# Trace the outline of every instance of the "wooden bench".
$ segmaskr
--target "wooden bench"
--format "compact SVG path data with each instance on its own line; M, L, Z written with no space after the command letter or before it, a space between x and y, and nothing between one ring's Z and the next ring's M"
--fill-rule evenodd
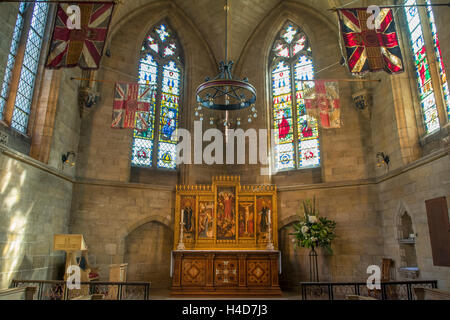
M36 291L36 287L17 287L19 288L14 288L2 290L0 290L0 300L33 300L34 295Z
M415 287L414 290L418 300L450 300L450 292L448 291L441 290L422 287Z

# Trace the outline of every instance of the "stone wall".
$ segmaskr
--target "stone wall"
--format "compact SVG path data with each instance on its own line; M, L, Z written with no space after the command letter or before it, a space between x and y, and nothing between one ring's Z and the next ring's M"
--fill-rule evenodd
M69 79L80 76L79 69L61 70L43 80L44 85L52 79L59 79L55 86L49 88L39 102L48 105L51 96L56 98L54 126L43 130L51 139L47 166L12 151L0 155L0 229L0 280L4 288L12 278L58 279L64 256L62 252L51 252L53 233L83 233L90 250L90 263L101 267L100 275L103 281L108 279L108 265L115 263L129 262L128 280L152 281L157 288L169 286L168 263L173 234L174 188L176 183L210 183L211 176L219 174L239 174L243 183L275 183L279 189L279 203L280 248L283 254L282 286L291 287L309 278L307 250L294 250L290 234L292 222L297 222L302 200L316 196L321 214L337 221L337 235L332 256L319 251L320 279L335 281L364 281L368 264L379 264L384 256L399 262L399 252L395 229L400 208L405 208L412 217L414 227L418 234L416 248L421 279L438 279L440 289L450 288L448 267L433 267L424 200L441 196L449 196L448 155L440 156L432 152L448 152L443 141L437 149L424 150L422 138L420 106L417 101L415 78L410 59L410 47L401 17L398 22L406 71L403 75L370 74L368 78L382 80L378 83L352 84L341 82L341 98L343 125L339 130L320 130L322 167L318 169L297 171L269 176L260 176L260 166L186 165L176 174L169 177L164 173L152 171L130 173L130 157L131 131L110 129L114 84L103 83L99 86L101 100L87 117L80 119L77 101L77 82ZM222 44L208 42L218 41L223 29L217 19L210 28L200 28L208 23L207 16L219 17L222 6L211 8L200 1L190 6L181 1L142 1L130 1L121 7L111 30L110 57L104 57L97 78L119 81L134 81L137 75L139 52L142 40L153 25L166 18L179 37L184 53L184 92L180 127L192 130L193 108L195 104L195 88L207 77L217 74L216 62L221 60ZM347 69L338 65L318 72L341 59L334 15L326 11L325 2L308 3L298 0L260 7L248 17L256 21L252 30L249 23L235 31L232 52L237 77L248 77L258 90L258 118L251 127L264 128L271 125L269 64L268 58L275 35L288 18L303 28L311 40L317 78L349 78ZM8 35L12 30L15 4L2 4L1 23L0 74L1 79L9 43ZM450 53L450 33L445 27L446 20L439 10L435 10L444 59L447 66ZM371 107L363 112L355 109L351 95L361 88L371 88L373 99ZM61 155L69 151L77 151L76 168L67 168L61 173ZM377 152L385 152L391 156L390 173L375 165ZM248 9L248 1L242 1L241 5ZM232 19L239 19L244 10Z
M12 279L61 279L65 258L64 253L59 251L53 251L53 235L59 233L68 233L68 227L72 194L72 183L68 177L60 175L48 167L28 157L12 151L0 151L0 169L2 173L0 179L0 289L8 287Z
M415 247L418 265L421 279L438 280L438 288L450 288L450 267L433 266L433 262L425 201L431 199L445 196L450 205L450 158L448 148L446 152L425 158L403 169L403 173L380 182L377 187L379 202L378 213L382 218L382 233L384 240L384 256L394 260L397 268L401 267L398 227L401 215L406 212L411 216L413 230L417 234ZM406 279L402 274L397 273L398 279Z
M143 277L153 272L136 274L132 273L137 270L133 263L140 260L142 256L151 257L157 260L149 262L153 267L159 264L165 265L167 261L167 256L162 254L152 255L152 251L160 244L160 237L156 238L150 234L150 230L158 229L165 241L170 241L163 246L170 252L173 235L173 219L175 199L174 194L171 188L158 187L136 184L77 183L74 189L74 193L70 226L70 232L83 234L89 248L90 260L92 264L101 268L100 275L104 281L108 279L110 264L123 263L130 263L128 276L130 279L151 280ZM151 222L156 222L164 226L146 228L138 229L142 226ZM146 243L147 248L145 252L136 252L136 246Z

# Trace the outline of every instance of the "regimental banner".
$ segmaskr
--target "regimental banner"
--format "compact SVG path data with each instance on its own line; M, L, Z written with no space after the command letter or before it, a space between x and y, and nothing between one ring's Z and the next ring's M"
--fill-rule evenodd
M151 87L141 85L137 83L116 83L115 88L115 95L113 109L112 128L135 128L138 130L144 131L148 129L148 124L146 115L149 111L152 97L152 91Z
M52 69L79 67L84 70L94 69L98 69L103 52L114 7L114 3L110 2L106 3L99 3L83 2L81 3L62 3L58 4L54 25L53 33L49 53L47 59L46 67ZM68 14L68 9L72 6L77 6L80 10L80 28L74 27L72 19Z
M232 250L236 249L249 250L271 250L278 248L277 205L277 191L275 185L254 185L248 186L240 184L240 176L220 176L214 177L211 185L180 185L176 187L174 246L174 250Z
M319 80L305 82L304 86L308 89L304 90L305 107L307 115L317 120L324 129L340 128L341 123L340 116L340 108L339 87L338 82Z
M341 9L338 11L342 33L347 53L347 61L350 72L354 74L362 74L367 72L382 71L392 74L403 72L404 70L401 51L399 45L393 13L391 9L385 8L381 8L378 18L380 22L378 27L369 28L367 21L372 15L372 13L367 13L367 8L354 8L352 9Z

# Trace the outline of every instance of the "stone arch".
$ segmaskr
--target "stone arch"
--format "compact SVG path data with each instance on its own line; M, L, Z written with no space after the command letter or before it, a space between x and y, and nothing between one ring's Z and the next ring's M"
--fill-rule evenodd
M301 221L298 215L291 215L287 217L280 220L278 225L279 227L279 229L281 229L295 222Z
M127 281L144 281L152 283L152 288L161 288L166 289L170 287L170 257L173 244L173 231L160 219L147 219L144 223L134 228L130 228L130 232L123 238L123 259L124 263L128 263L128 270Z
M129 11L122 14L122 17L117 19L111 29L111 39L114 39L115 35L131 21L137 20L139 16L148 12L149 14L146 19L140 19L140 21L146 21L146 24L142 27L140 32L134 37L138 40L138 44L135 49L136 55L134 56L138 57L141 43L150 29L160 21L167 19L176 32L183 49L184 54L186 55L186 48L189 48L187 38L188 29L194 33L196 37L202 44L205 48L210 61L211 67L215 69L216 60L212 51L209 45L198 28L192 21L174 2L162 0L141 5ZM185 64L191 63L192 53L185 58Z
M417 268L418 264L416 248L415 241L415 235L412 243L408 243L408 240L412 241L409 235L412 234L416 235L416 227L413 215L411 213L405 205L402 200L397 207L397 212L395 218L395 224L396 238L398 242L398 260L397 270L399 270L398 268L408 267L410 268L412 267Z

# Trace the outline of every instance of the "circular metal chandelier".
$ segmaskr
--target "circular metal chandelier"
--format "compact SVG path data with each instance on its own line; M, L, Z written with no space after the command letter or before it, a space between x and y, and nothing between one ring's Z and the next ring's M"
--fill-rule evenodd
M228 13L230 8L228 4L228 0L225 0L226 21L225 44L225 59L219 63L219 74L214 78L206 78L204 83L200 84L196 90L196 94L198 105L196 109L195 115L200 117L201 122L203 119L202 107L214 111L216 110L225 111L225 116L219 118L217 122L214 117L209 118L211 126L216 122L222 123L224 127L229 128L241 124L241 118L239 117L234 121L230 118L229 111L239 111L251 107L251 115L248 116L248 122L257 117L257 112L255 107L256 97L256 90L254 86L250 84L247 78L241 80L233 79L232 73L233 61L228 61L228 37L229 25L228 21L229 17Z
M240 80L233 79L231 74L233 64L232 60L225 64L222 60L219 65L219 75L211 80L208 77L205 82L199 85L197 89L197 102L204 107L215 110L227 111L244 109L254 104L256 100L256 90L254 86L249 83L247 78Z

